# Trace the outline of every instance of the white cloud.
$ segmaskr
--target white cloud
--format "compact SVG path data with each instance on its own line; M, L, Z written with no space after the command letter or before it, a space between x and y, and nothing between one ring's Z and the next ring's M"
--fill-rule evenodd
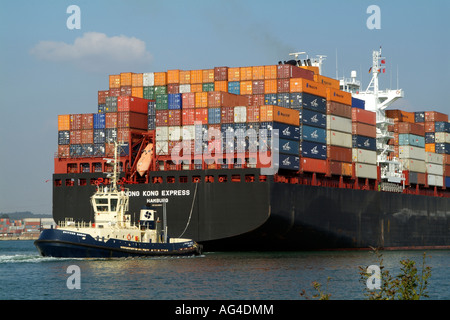
M145 42L134 37L127 37L123 35L108 37L106 34L97 32L85 32L82 37L77 37L72 45L64 42L46 41L39 42L36 46L31 49L30 53L39 59L48 61L59 62L67 62L72 63L90 70L101 70L105 68L111 68L111 66L122 67L129 67L147 65L151 62L152 56L146 49Z

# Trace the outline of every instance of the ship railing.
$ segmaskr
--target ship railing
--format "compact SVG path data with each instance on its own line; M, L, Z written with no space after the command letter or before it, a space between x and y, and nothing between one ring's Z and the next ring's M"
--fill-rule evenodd
M57 225L61 228L89 228L93 226L94 225L90 222L80 221L73 221L73 219L71 218L67 218L63 221L59 221Z

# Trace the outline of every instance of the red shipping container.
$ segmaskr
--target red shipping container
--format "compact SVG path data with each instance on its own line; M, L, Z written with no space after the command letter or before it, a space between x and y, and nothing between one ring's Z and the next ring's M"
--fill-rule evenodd
M105 104L106 102L106 97L110 96L109 95L109 90L101 90L103 91L98 91L98 104Z
M336 161L350 163L352 162L352 149L350 148L341 147L337 146L329 145L327 147L327 158L331 160Z
M368 124L372 125L376 125L376 116L375 112L357 108L352 108L352 121L355 122L359 122Z
M277 92L280 93L289 93L290 91L290 81L291 80L282 78L277 80Z
M228 67L215 67L214 70L214 81L227 81L228 79Z
M70 133L70 144L81 144L82 142L82 130L71 130Z
M167 87L167 93L170 94L175 94L179 93L179 84L168 84Z
M443 154L443 164L450 165L450 155L446 154ZM450 175L450 174L448 175L449 177Z
M234 123L234 107L222 107L221 110L221 123Z
M212 92L207 92L207 106L210 107L214 108L219 107L230 107L246 105L243 103L246 103L246 99L244 96L232 94L230 93L218 91L210 91Z
M398 125L398 133L404 134L408 134L408 133L417 135L422 136L424 136L425 133L424 126L415 123L405 122L399 122Z
M82 115L80 114L73 114L71 115L70 116L70 130L81 130L82 128Z
M181 126L181 110L169 110L168 115L168 125L171 126Z
M130 86L124 86L126 87L121 87L120 90L120 96L131 96L132 94L132 87Z
M355 135L359 135L369 137L376 138L376 126L358 122L352 122L352 134Z
M119 112L135 112L145 114L149 113L148 112L148 103L150 100L137 97L125 96L119 96L117 100L117 107Z
M314 73L313 71L301 68L287 64L283 65L278 65L277 68L277 78L302 78L307 79L311 81L314 81Z
M195 94L194 92L190 92L188 93L183 93L182 96L182 108L184 109L191 108L195 108Z
M245 99L244 103L241 105L238 106L249 106L253 104L253 95L249 94L251 95L242 95Z
M247 107L247 122L259 122L260 120L260 109L259 105L253 105Z
M435 132L435 122L425 122L424 129L425 132Z
M337 161L330 161L330 173L333 175L342 175L342 163Z
M120 96L121 91L120 88L111 88L109 91L109 96L112 97L116 97ZM106 101L105 102L106 104Z
M81 143L84 144L92 144L93 142L93 129L89 130L81 130Z
M156 126L168 126L168 110L156 110Z
M306 172L326 173L327 171L327 162L328 161L324 160L309 158L301 158L300 162L300 166L303 171Z
M250 105L256 106L260 106L265 104L265 95L263 94L254 94L253 96L252 94Z
M425 112L425 122L448 122L448 115L434 111L428 111L430 112Z
M68 145L58 145L58 157L61 158L66 158L70 157L70 146Z
M252 94L264 94L265 92L264 93L265 84L264 80L253 80L252 85Z
M117 124L118 128L128 128L143 129L147 129L148 127L148 118L147 114L145 114L134 112L118 112L118 117Z
M105 116L105 128L117 128L117 113L115 112L113 113L106 113Z
M93 115L92 113L90 114L82 114L81 121L81 129L93 129Z
M347 118L352 118L352 107L338 102L332 101L327 101L327 114L330 114Z
M192 109L182 109L182 124L183 126L190 125L194 125L195 117L195 109L191 108Z
M201 124L208 124L208 109L206 108L196 108L195 111L195 122L201 122Z

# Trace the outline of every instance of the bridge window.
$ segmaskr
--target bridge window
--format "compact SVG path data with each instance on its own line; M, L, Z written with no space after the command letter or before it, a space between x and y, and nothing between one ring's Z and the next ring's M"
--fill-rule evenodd
M179 182L182 183L187 183L188 181L188 177L186 176L180 176L179 178Z

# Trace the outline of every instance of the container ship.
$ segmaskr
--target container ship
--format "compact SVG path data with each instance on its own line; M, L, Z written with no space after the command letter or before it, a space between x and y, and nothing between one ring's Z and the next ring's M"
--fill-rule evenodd
M54 160L53 189L53 217L56 222L76 221L91 224L95 217L89 199L98 185L110 183L114 140L121 144L119 183L129 191L129 214L134 223L138 223L140 209L163 203L167 205L167 220L172 237L187 237L203 245L204 251L247 250L300 250L365 249L371 247L410 249L450 247L450 126L447 115L434 111L412 112L387 109L392 102L404 96L403 90L378 90L378 80L384 61L379 49L372 54L372 80L366 91L361 90L354 71L350 79L339 80L321 75L323 57L301 60L296 52L290 60L271 65L239 67L216 67L198 70L177 70L109 75L109 87L98 91L98 107L89 114L67 114L58 116L58 148Z

